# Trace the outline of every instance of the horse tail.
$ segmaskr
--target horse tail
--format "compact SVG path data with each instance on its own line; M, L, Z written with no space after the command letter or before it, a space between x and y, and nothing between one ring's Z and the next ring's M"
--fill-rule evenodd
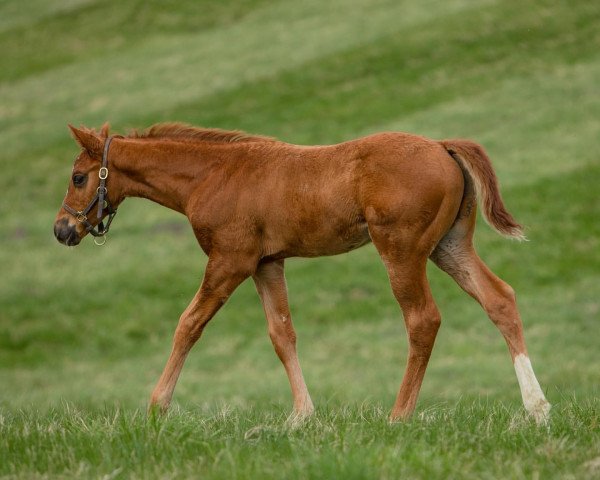
M520 240L526 240L522 227L506 209L501 196L497 177L490 160L483 147L472 141L459 139L461 140L442 140L441 144L460 166L464 174L468 175L475 185L476 194L480 201L482 212L487 223L502 235Z

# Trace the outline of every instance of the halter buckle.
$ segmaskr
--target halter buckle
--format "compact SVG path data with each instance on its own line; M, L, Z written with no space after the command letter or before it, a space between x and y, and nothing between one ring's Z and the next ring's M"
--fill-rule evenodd
M76 218L80 223L84 223L87 219L87 217L82 211L78 211L80 212L77 212Z
M108 176L108 168L106 167L101 167L98 174L100 179L103 180L105 180Z

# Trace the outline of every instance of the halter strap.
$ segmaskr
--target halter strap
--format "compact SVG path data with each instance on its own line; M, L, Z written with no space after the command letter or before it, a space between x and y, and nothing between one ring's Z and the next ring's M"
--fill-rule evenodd
M106 180L108 176L108 154L111 143L114 137L110 135L106 141L104 147L102 162L101 167L98 174L99 175L100 183L98 189L97 188L99 206L98 210L97 217L101 221L103 214L102 210L104 205L105 196L107 192L106 185Z

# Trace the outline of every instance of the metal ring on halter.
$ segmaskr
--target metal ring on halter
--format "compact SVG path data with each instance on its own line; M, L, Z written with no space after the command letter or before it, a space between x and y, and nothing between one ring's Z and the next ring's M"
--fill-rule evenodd
M107 195L107 188L104 186L100 186L98 187L97 188L97 193L100 194L102 193L103 195Z
M95 245L100 246L104 245L106 243L107 237L104 235L100 236L95 236L93 239Z
M85 222L87 220L87 216L82 212L77 212L77 220L81 223Z
M108 168L106 167L101 167L98 174L100 179L106 179L108 175Z

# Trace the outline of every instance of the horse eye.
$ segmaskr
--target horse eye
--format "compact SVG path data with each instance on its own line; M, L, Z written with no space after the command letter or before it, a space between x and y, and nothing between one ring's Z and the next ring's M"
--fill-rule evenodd
M73 184L77 187L84 185L87 179L87 175L79 174L74 174L72 178L73 182Z

